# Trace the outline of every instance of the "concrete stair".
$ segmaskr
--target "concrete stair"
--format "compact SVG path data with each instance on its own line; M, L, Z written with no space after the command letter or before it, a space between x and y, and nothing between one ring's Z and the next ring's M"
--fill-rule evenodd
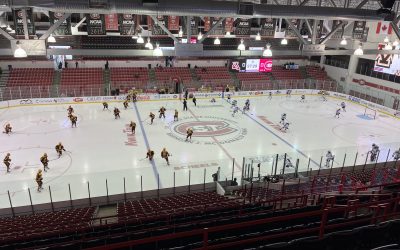
M59 71L55 70L53 78L53 80L50 93L51 97L59 97L59 88L61 80L61 71Z
M110 90L111 92L111 87L110 74L110 70L108 69L104 69L103 72L104 89L104 93L103 94L107 96L107 95L111 95Z

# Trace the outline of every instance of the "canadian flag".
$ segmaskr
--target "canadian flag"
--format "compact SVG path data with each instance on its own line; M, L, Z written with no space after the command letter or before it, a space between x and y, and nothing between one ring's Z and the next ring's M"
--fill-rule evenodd
M378 22L376 30L376 34L383 35L390 35L392 32L392 28L390 24L390 22L385 22L381 21L383 22Z

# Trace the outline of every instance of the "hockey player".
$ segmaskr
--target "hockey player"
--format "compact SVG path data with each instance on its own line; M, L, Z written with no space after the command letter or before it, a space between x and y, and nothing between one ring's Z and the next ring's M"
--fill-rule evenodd
M269 92L268 99L271 100L272 100L272 92Z
M132 94L132 102L136 102L137 100L137 96L135 92Z
M59 144L58 143L55 147L55 149L57 153L59 158L62 156L62 152L65 151L66 151L64 147L60 141Z
M123 103L124 109L126 110L128 108L129 104L128 105L128 100L125 100Z
M400 158L400 147L399 149L395 151L392 155L392 156L395 161L398 161Z
M288 122L284 122L283 126L279 129L282 131L282 129L285 133L288 129L290 124Z
M341 110L340 108L336 110L335 118L336 116L336 118L340 118L340 114Z
M146 158L149 158L149 161L152 161L154 156L154 151L153 151L150 149L148 149L146 156Z
M346 112L346 103L344 102L342 102L341 105L342 110L345 112Z
M193 129L192 128L188 128L187 131L187 136L185 141L188 141L190 139L191 141L193 133Z
M11 162L10 153L7 153L7 154L3 161L6 166L7 170L7 174L8 173L10 172L10 168Z
M215 98L213 98L209 101L212 103L216 103L216 102Z
M291 96L291 94L292 90L287 90L286 93L286 98L290 98Z
M103 102L103 112L105 109L109 110L108 107L108 103L107 102Z
M322 101L327 101L326 94L326 92L324 91L321 92Z
M155 116L151 111L149 116L151 120L150 126L152 123L153 125L153 123Z
M71 113L69 116L69 118L71 122L71 126L74 127L74 126L77 127L77 116L72 115Z
M166 109L162 106L158 112L159 112L159 118L163 117L164 119L165 117L165 113Z
M72 106L69 106L67 110L69 115L73 113L74 113L74 108L73 110Z
M232 117L234 117L237 112L238 114L239 108L238 106L234 106L232 113Z
M301 98L300 102L305 102L305 95L303 95L305 94L301 95Z
M165 159L167 163L167 165L169 165L169 161L168 157L170 156L169 152L165 149L167 148L163 148L162 152L161 153L161 157Z
M231 107L231 108L235 108L237 105L237 100L232 100Z
M250 105L250 100L248 99L246 99L245 104L246 107L248 107L247 111L248 109L249 111Z
M5 127L5 132L6 134L10 134L12 132L12 128L10 124L8 122Z
M285 123L286 117L286 113L284 113L281 115L281 119L280 124L284 125Z
M196 104L197 100L194 95L192 100L195 106L197 106L197 102Z
M185 98L183 101L183 110L186 111L187 111L187 101Z
M44 188L42 187L43 183L42 170L40 169L39 169L36 175L36 180L38 187L37 191L39 192Z
M48 164L49 160L48 159L47 153L43 153L45 154L40 158L40 160L43 165L45 173L47 170L48 168L49 170Z
M287 158L285 164L285 168L294 168L293 164L291 163L290 159Z
M380 151L379 146L374 143L373 145L372 143L372 148L370 152L371 156L370 154L370 161L375 161Z
M131 133L134 134L135 134L136 123L132 121L131 121L129 125L129 126L131 129Z
M178 121L178 112L175 108L174 119L174 121Z
M334 161L334 155L330 152L332 151L328 151L326 155L326 163L325 167L329 168L328 167L330 166L330 162L333 161Z
M114 112L115 119L121 118L120 117L120 110L119 109L115 107L113 112Z
M231 95L229 94L228 93L227 98L228 103L232 102L231 101Z

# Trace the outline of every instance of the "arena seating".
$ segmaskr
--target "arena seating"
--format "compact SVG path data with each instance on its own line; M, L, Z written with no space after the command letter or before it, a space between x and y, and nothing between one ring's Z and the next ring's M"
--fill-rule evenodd
M155 71L156 85L159 88L172 88L174 87L172 83L173 79L177 79L183 83L190 82L192 82L192 75L189 68L185 67L157 67L153 70Z
M283 66L273 66L272 70L272 74L275 79L280 80L293 79L297 80L300 79L304 79L304 77L301 73L300 70L285 69Z
M140 89L145 89L149 81L149 74L148 69L143 67L133 68L120 67L110 68L110 77L111 89L119 88L120 90L125 89L129 89L133 88Z
M200 67L195 69L195 72L198 77L198 79L202 85L204 87L208 87L212 89L213 90L218 90L232 84L233 80L231 75L226 67Z
M321 68L317 66L306 66L306 70L307 76L313 79L318 80L330 80L330 78L328 76L326 71Z
M245 91L262 90L272 90L274 85L271 81L267 80L268 81L262 80L264 81L256 80L242 80L241 83L241 90Z
M68 68L62 70L61 77L59 92L60 95L71 96L90 96L103 95L104 85L104 81L103 70L100 68Z

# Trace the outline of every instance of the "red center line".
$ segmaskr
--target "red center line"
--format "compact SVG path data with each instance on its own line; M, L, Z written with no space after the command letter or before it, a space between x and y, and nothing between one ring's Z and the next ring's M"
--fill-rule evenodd
M242 167L241 166L229 153L219 142L215 137L216 136L211 136L212 139L216 144L230 159L234 161L234 164L237 169L241 172L242 171ZM198 121L200 121L196 115L188 108L188 110L194 118Z

